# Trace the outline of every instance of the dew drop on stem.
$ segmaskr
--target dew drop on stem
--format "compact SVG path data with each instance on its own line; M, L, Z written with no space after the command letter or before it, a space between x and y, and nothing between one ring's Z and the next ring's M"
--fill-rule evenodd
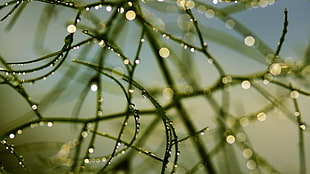
M31 107L33 111L39 110L38 109L38 104L34 103L33 103Z
M94 151L94 147L89 147L88 150L89 153L93 153Z
M86 163L86 164L90 163L90 159L87 157L85 158L84 159L84 163Z
M49 127L52 127L53 125L53 121L52 123L51 121L47 123L48 128Z
M144 89L142 92L142 96L146 99L148 98L148 94Z
M14 139L15 138L15 134L13 133L11 133L7 136L11 139Z

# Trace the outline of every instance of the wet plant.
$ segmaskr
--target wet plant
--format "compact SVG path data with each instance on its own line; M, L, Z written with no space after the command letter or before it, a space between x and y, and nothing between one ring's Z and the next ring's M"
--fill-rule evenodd
M253 30L253 23L244 21L242 13L271 8L281 2L270 0L205 1L179 0L160 0L156 1L140 0L97 0L10 0L6 2L0 2L1 36L9 35L0 39L2 44L17 37L19 42L30 42L18 37L20 31L23 36L30 34L24 27L31 26L34 42L32 46L36 56L28 57L17 48L12 49L21 53L20 58L13 57L4 49L0 48L0 91L1 95L0 128L0 169L1 173L180 173L286 173L287 168L273 157L291 159L290 172L307 173L309 138L309 112L307 108L309 95L309 48L302 49L305 58L289 57L285 51L290 31L290 14L295 12L283 7L279 15L278 30L272 34L276 40L275 44ZM293 157L290 149L277 143L278 149L273 149L275 141L293 141ZM18 30L21 22L19 18L26 18L37 25L25 24ZM290 133L277 131L283 122ZM269 141L265 141L263 137L270 137Z

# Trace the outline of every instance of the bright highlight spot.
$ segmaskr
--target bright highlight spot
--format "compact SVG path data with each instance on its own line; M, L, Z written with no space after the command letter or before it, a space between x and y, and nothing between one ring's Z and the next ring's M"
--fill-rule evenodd
M306 130L306 126L302 124L303 125L298 126L301 128L299 129Z
M293 92L292 90L290 94L291 98L296 99L299 97L299 92L294 90Z
M245 45L250 47L253 46L254 46L255 42L255 38L252 36L247 36L246 38L245 36L244 43Z
M70 33L75 33L76 31L76 26L72 24L71 24L67 26L67 31Z
M159 50L159 54L162 58L166 58L169 57L170 53L169 49L165 47L164 47Z
M126 12L126 19L130 21L134 20L136 18L136 14L135 11L131 10L130 10Z
M271 65L269 69L269 70L272 75L280 75L281 73L281 69L282 69L280 64L279 63L275 63Z
M38 105L34 104L30 107L34 110L37 110L38 109Z
M235 142L235 137L232 135L228 135L226 138L226 142L230 144L236 143Z
M48 127L52 127L53 126L53 122L48 122L47 125Z
M104 40L100 40L98 43L99 46L101 47L105 47L106 44L105 44Z
M91 146L88 150L89 153L93 153L94 152L94 148L92 147Z
M10 135L9 133L9 138L12 139L14 139L15 136L12 132Z
M84 164L85 162L86 164L91 162L90 161L88 158L85 158L84 160Z
M252 86L251 85L250 81L246 80L245 80L241 83L241 87L244 89L248 89Z
M129 59L126 59L122 62L126 65L130 63Z
M267 116L264 112L259 112L257 115L257 120L261 121L265 121Z
M92 83L90 87L91 91L93 91L94 92L98 90L98 88L97 84L93 83L93 85Z
M106 9L106 11L110 12L111 10L112 12L112 7L111 6L107 6Z
M86 138L88 136L88 132L86 131L84 131L81 133L82 137Z

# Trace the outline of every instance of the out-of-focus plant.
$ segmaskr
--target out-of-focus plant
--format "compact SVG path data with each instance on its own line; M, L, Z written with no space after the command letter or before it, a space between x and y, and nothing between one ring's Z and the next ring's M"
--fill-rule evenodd
M266 159L251 143L246 126L264 121L275 112L281 112L298 130L298 135L299 165L295 168L302 174L306 173L306 144L305 137L309 125L305 122L303 112L300 108L300 96L310 96L310 91L306 82L309 71L309 57L299 64L283 59L280 55L288 30L288 11L283 9L283 29L279 33L279 45L268 45L233 15L253 8L270 6L276 2L269 0L220 1L165 0L151 1L125 0L95 1L73 0L9 0L0 4L2 26L7 21L6 30L12 30L27 7L34 5L44 12L35 11L32 15L41 15L37 27L34 47L40 56L36 58L23 57L17 60L0 55L1 90L8 86L26 102L29 109L20 112L16 119L1 128L1 150L0 172L5 173L143 173L277 173L283 172ZM219 61L231 58L228 52L224 58L215 56L219 54L211 49L213 43L223 46L220 52L233 50L262 67L260 71L248 73L232 74L227 68L227 63ZM63 32L56 34L64 38L57 51L50 51L49 42L52 25L55 20L62 20L66 22ZM215 28L207 22L212 18L216 18L222 21L226 28ZM247 107L244 112L233 110L235 102ZM10 113L0 111L1 120L10 120ZM257 98L264 102L256 106L251 101ZM19 107L17 103L9 106L11 110ZM6 102L6 98L1 97L1 103ZM227 29L236 33L228 33Z

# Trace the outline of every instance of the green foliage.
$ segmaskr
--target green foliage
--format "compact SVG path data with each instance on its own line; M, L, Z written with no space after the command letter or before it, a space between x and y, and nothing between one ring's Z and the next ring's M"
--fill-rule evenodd
M303 61L280 56L286 44L289 31L289 17L287 8L282 10L281 19L277 24L282 24L276 34L276 45L251 29L238 14L275 6L279 2L259 0L247 0L219 2L182 0L174 1L134 1L113 0L109 1L61 0L13 0L0 3L1 27L6 24L6 32L18 33L15 29L19 24L19 19L29 14L38 20L33 46L39 57L14 59L1 49L0 58L0 80L1 103L9 103L7 108L0 112L1 125L0 134L1 146L0 169L1 173L161 173L286 173L284 169L262 149L270 147L277 137L272 137L271 141L258 144L250 140L264 136L260 132L253 134L254 127L259 125L259 131L263 130L265 125L278 123L284 119L293 133L282 137L294 137L294 147L298 153L296 157L298 166L292 165L294 172L306 173L307 168L306 141L309 136L307 117L306 99L310 94L308 84L309 66L307 53ZM26 29L21 28L22 35L27 35ZM5 97L6 91L15 95ZM33 6L36 11L26 11ZM242 65L234 67L235 61ZM38 17L39 9L44 11ZM270 129L266 134L273 134ZM13 50L19 52L19 48Z

